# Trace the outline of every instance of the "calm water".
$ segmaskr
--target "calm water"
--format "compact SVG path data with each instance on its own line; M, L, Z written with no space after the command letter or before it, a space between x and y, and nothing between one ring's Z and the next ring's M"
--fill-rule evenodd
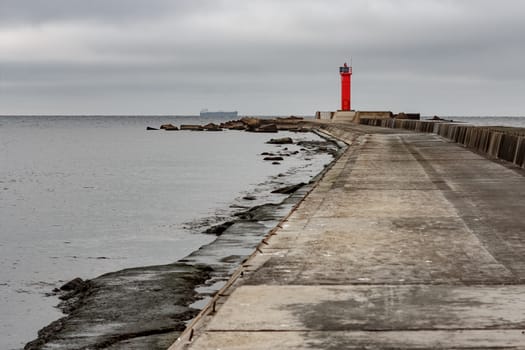
M525 127L525 117L508 117L504 116L490 117L468 117L454 116L445 117L445 119L451 119L455 121L460 121L475 125L482 126L500 126L521 127Z
M91 278L103 273L130 267L169 263L182 258L200 246L211 241L214 237L184 230L185 223L218 214L227 216L231 204L247 205L240 199L245 193L255 194L263 200L280 200L279 195L269 195L270 189L258 185L283 172L299 172L289 179L293 182L306 181L332 159L327 155L318 155L309 161L294 156L277 166L262 161L261 152L275 150L276 146L263 143L274 135L227 131L217 133L145 131L147 125L158 127L162 123L206 123L212 120L155 117L0 117L0 315L0 349L17 349L36 336L36 330L62 315L53 306L57 304L57 298L45 296L50 290L75 277ZM314 134L293 134L293 138L318 139ZM287 132L278 136L290 136Z

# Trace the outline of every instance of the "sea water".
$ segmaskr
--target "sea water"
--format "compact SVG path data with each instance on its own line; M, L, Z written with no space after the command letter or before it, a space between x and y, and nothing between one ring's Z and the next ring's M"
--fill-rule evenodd
M14 117L0 117L0 315L0 349L20 349L27 342L35 338L37 330L63 315L54 306L59 302L55 296L47 296L51 290L76 277L91 278L104 273L126 268L174 262L213 240L213 236L203 234L190 223L206 218L224 215L240 204L244 195L254 194L263 200L281 200L279 196L273 198L262 184L281 174L291 174L292 182L307 181L321 170L332 158L326 154L318 154L306 159L292 156L277 166L262 160L261 152L275 150L276 146L264 144L273 134L261 134L238 131L208 132L173 131L146 131L146 126L158 126L164 123L183 124L203 124L222 121L192 117L58 117L54 116ZM312 133L300 134L280 132L279 137L289 136L306 139L321 139Z
M451 119L455 121L469 123L478 126L499 126L518 127L522 128L525 127L525 117L509 116L485 116L481 117L477 116L470 116L466 117L462 116L451 116L449 117L443 117L446 119Z

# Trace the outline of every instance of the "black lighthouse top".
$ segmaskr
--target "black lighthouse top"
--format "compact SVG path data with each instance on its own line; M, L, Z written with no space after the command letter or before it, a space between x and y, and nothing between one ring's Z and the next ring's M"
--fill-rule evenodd
M350 66L349 68L347 64L345 61L344 66L340 67L339 68L339 72L342 73L349 73L350 71Z

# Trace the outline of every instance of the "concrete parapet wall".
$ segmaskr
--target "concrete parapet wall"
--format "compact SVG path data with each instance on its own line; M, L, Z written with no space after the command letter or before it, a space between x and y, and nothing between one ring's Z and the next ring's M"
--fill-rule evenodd
M365 118L360 119L360 124L385 127L390 128L396 128L416 131L421 132L437 133L438 122L434 121L411 120L407 119L387 119Z
M356 113L358 112L352 111L339 111L341 110L334 112L333 116L332 114L332 119L338 121L356 121Z
M335 113L336 112L330 111L317 111L315 115L316 120L317 119L324 120L328 120L332 119Z
M520 167L525 168L525 128L499 127L485 127L441 121L425 120L412 120L361 118L360 124L375 126L412 130L418 132L435 133L445 138L463 145L480 153L485 154L493 158L505 160L511 162Z
M362 119L388 120L389 119L393 118L393 113L390 111L357 111L356 114L355 121L358 122Z
M357 111L357 115L361 118L378 119L385 119L392 118L394 114L390 111Z

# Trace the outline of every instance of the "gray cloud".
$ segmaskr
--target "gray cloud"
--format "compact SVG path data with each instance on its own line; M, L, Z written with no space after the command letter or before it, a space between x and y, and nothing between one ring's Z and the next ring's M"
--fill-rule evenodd
M279 1L275 0L229 1L50 0L44 1L0 0L0 114L48 113L158 113L195 114L201 108L236 109L246 114L311 114L317 109L328 110L337 108L339 92L337 67L352 55L354 66L353 100L356 108L385 108L397 111L419 111L426 114L523 114L525 104L521 97L524 88L525 70L522 64L525 48L521 43L525 30L525 3L509 0L496 2L484 0L431 0Z
M110 22L131 21L139 18L156 17L165 14L172 16L183 15L194 8L191 1L185 0L169 1L171 0L156 0L152 1L136 0L115 1L113 0L50 0L39 1L23 0L0 0L0 21L4 24L14 25L18 24L27 25L39 25L51 22L62 21L93 20L103 22Z

